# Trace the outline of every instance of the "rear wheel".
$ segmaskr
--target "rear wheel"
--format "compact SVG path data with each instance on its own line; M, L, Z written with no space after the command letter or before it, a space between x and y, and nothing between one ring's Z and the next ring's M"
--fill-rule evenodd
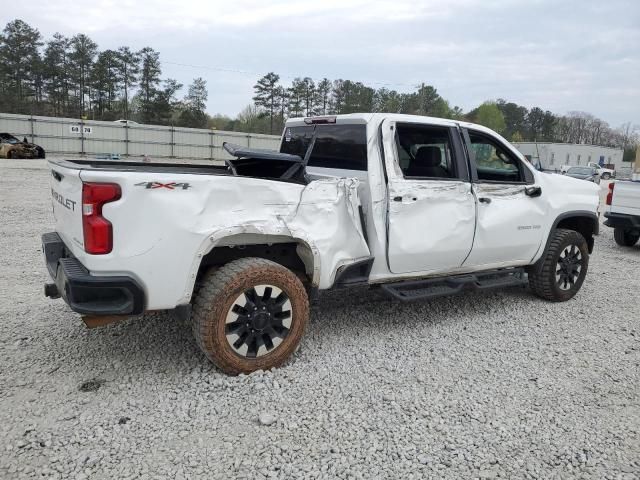
M607 180L611 178L611 175L608 173L603 173L601 178L605 180Z
M247 373L260 369L268 369L281 365L297 348L308 320L309 306L307 294L301 281L293 272L274 262L259 258L246 258L233 261L215 270L211 270L205 274L202 285L195 298L193 309L193 332L199 346L209 359L225 372L232 374Z
M614 238L617 244L621 246L631 247L635 245L640 237L640 233L633 232L617 226L614 230Z
M573 297L580 289L587 272L589 256L587 242L581 234L573 230L557 229L553 234L551 241L540 262L529 274L529 284L534 293L542 298L552 301L566 301Z

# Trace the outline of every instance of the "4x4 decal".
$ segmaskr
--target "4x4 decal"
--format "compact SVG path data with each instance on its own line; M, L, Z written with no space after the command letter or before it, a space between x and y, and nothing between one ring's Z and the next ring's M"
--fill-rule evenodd
M134 185L137 186L142 186L148 189L154 189L165 188L171 190L179 189L180 188L184 190L191 188L191 185L188 183L178 183L174 182L164 183L152 181L153 182L141 182Z

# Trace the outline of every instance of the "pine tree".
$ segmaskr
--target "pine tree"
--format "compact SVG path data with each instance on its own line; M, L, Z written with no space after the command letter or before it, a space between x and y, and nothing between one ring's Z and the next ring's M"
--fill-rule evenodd
M68 102L68 80L70 40L59 33L55 33L52 39L47 42L44 54L44 89L52 109L53 115L66 115Z
M40 58L38 49L42 45L40 32L23 21L17 19L8 23L0 36L0 64L2 68L2 103L7 105L10 111L21 111L28 110L27 99L34 96L34 78Z
M117 92L120 88L120 78L118 74L120 67L117 51L112 50L106 50L99 53L93 67L90 79L92 91L92 99L99 119L115 120L114 104Z
M315 115L316 89L314 81L310 77L305 77L302 81L303 95L304 107L306 116L311 116Z
M161 71L159 56L159 52L154 51L151 47L146 47L139 52L141 63L139 90L140 118L143 123L150 123L157 122L158 114L157 109Z
M80 117L84 116L85 110L85 96L90 95L89 86L90 84L89 79L94 59L97 53L97 44L84 34L79 34L70 39L71 51L69 57L71 64L71 77L76 87L77 97L77 101Z
M270 72L258 80L254 87L255 96L253 98L254 103L257 107L265 109L268 112L270 120L270 133L273 134L274 119L275 113L279 106L279 102L281 97L278 83L280 78L277 74Z
M303 80L299 78L295 78L292 82L292 86L288 89L289 103L289 112L290 116L295 117L300 117L304 115L304 99L306 88Z
M118 49L117 53L119 78L123 87L123 111L125 120L129 119L129 94L132 88L137 84L140 67L139 68L140 62L137 52L132 52L130 48L125 46Z
M316 88L316 99L315 103L320 114L325 115L328 113L330 96L331 94L332 84L330 80L324 77L318 84Z
M207 116L205 111L208 94L206 86L206 81L199 77L195 79L188 89L188 93L183 102L184 108L179 117L180 126L195 128L206 128L207 122Z

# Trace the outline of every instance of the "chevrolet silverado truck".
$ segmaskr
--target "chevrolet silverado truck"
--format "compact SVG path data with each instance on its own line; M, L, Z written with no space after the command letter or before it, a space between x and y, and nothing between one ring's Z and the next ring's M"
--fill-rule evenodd
M616 243L621 246L633 247L640 238L640 181L625 180L623 181L618 180L608 185L608 191L605 202L606 208L604 215L606 219L604 224L614 229L614 238Z
M62 297L91 327L148 311L169 310L191 321L195 340L206 356L224 371L233 374L280 366L297 348L309 317L309 297L322 290L369 286L404 302L454 294L467 290L529 285L536 295L550 301L568 301L578 292L585 278L598 226L598 187L592 183L536 171L516 149L494 131L470 123L418 116L376 113L288 119L278 152L225 144L230 160L219 166L84 160L50 161L52 201L57 230L42 237L46 264L54 282L44 285L47 297Z

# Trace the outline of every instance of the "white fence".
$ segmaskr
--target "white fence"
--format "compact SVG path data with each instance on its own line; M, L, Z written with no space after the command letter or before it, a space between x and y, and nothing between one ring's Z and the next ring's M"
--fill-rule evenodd
M280 136L175 127L135 124L127 125L123 123L0 113L0 132L7 132L21 139L25 137L30 141L43 147L47 153L92 155L107 154L116 154L127 157L148 155L152 158L178 158L222 160L229 157L222 147L224 141L254 148L279 149Z

